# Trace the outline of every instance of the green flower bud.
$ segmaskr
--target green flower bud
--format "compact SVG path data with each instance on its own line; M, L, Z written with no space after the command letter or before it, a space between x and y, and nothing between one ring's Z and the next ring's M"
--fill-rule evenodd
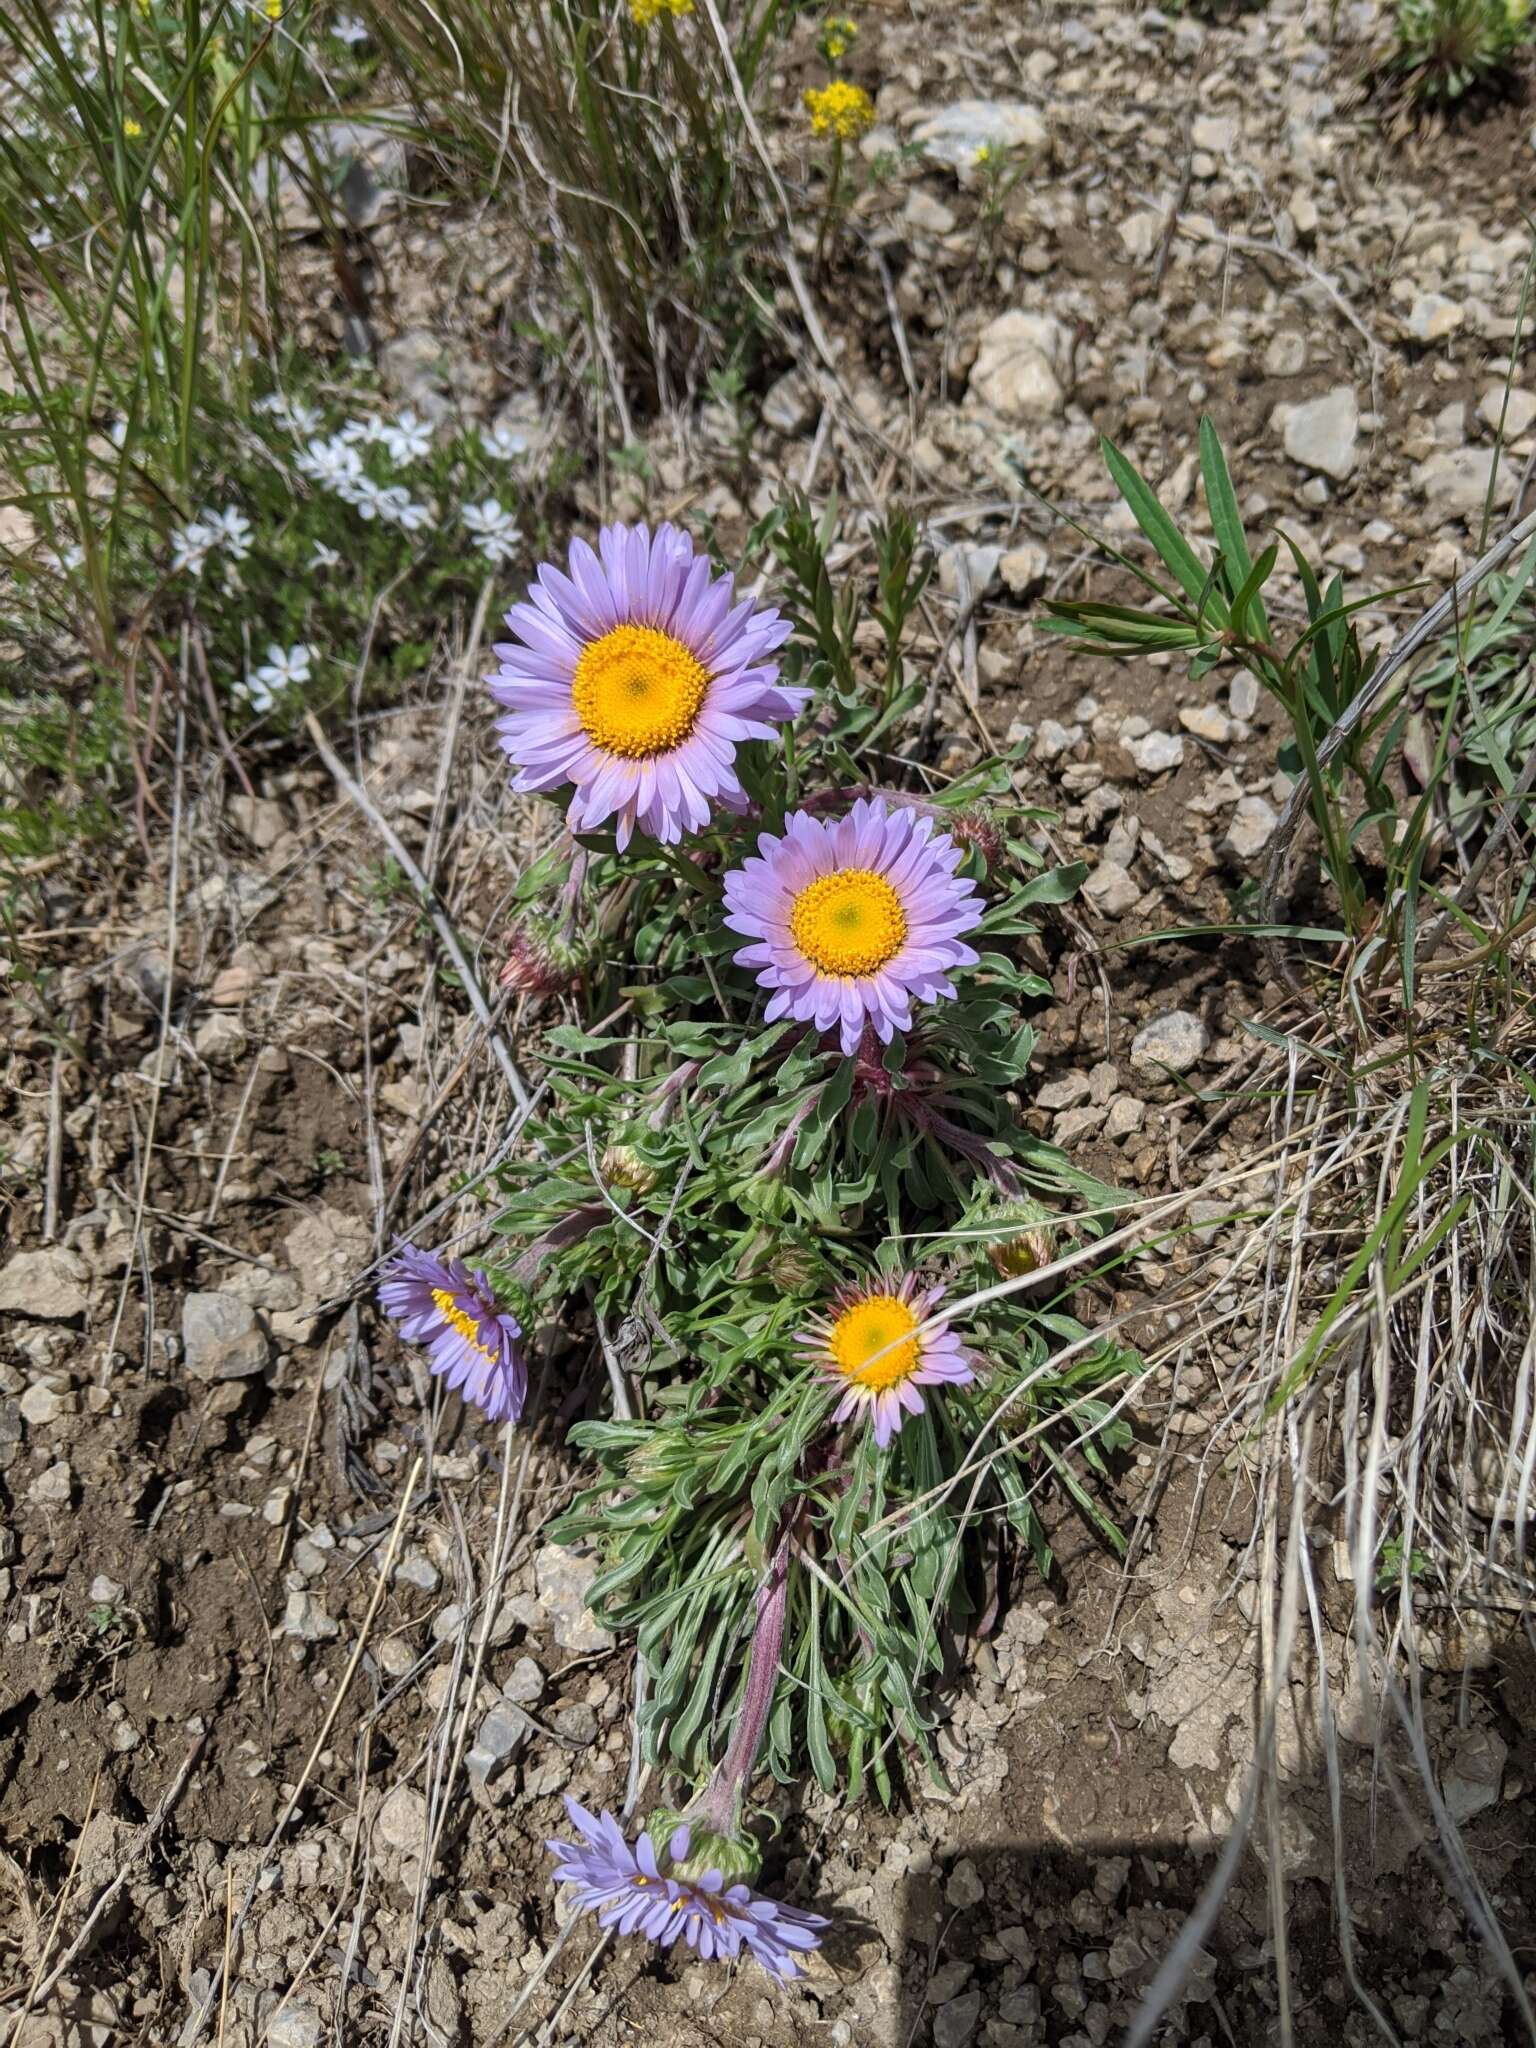
M655 1168L629 1144L615 1143L607 1146L601 1156L600 1167L603 1180L611 1186L623 1187L641 1195L649 1193L656 1185L659 1176Z
M989 1233L987 1256L994 1270L1003 1278L1015 1278L1030 1274L1049 1264L1054 1255L1057 1219L1047 1207L1029 1197L1021 1197L988 1211L980 1220Z

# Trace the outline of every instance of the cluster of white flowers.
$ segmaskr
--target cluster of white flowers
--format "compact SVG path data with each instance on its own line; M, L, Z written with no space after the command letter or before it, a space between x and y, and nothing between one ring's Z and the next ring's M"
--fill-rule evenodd
M510 560L522 536L511 512L505 509L495 497L488 497L477 503L467 503L461 509L462 524L475 540L482 555L494 564Z
M268 645L266 662L247 677L247 692L256 711L262 714L270 708L277 695L292 685L310 681L315 651L310 645L301 643L285 650L275 643Z
M211 555L222 554L238 564L249 555L253 533L249 519L234 506L218 512L205 511L172 533L173 552L172 571L200 574Z

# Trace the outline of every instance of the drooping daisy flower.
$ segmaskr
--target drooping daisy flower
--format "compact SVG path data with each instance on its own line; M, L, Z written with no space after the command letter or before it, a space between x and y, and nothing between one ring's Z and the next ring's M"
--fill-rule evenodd
M767 657L789 636L790 624L747 599L733 605L733 578L717 575L688 535L665 523L652 534L643 526L605 528L596 553L580 538L571 543L568 574L546 563L522 602L506 615L517 641L494 648L503 666L488 682L505 715L496 722L502 747L519 769L513 787L524 792L575 784L567 819L573 832L594 830L613 817L620 851L638 827L666 844L704 826L714 808L740 810L746 801L734 767L735 748L746 740L776 738L775 727L801 711L807 692L777 686L778 666Z
M527 1390L526 1368L518 1343L523 1331L515 1317L499 1306L484 1272L472 1271L457 1259L436 1257L406 1243L388 1267L378 1290L380 1302L408 1340L426 1346L430 1367L491 1421L516 1421L522 1412Z
M773 1976L784 1982L800 1974L799 1956L819 1946L819 1930L827 1924L823 1917L754 1893L744 1882L726 1885L720 1870L707 1870L695 1878L676 1874L687 1857L692 1833L685 1823L670 1837L664 1869L646 1833L631 1848L611 1812L595 1817L569 1795L564 1802L580 1842L547 1841L546 1846L559 1862L554 1882L573 1884L576 1909L595 1913L600 1924L625 1935L637 1932L665 1947L682 1938L706 1960L738 1958L744 1948Z
M758 969L758 984L774 992L764 1014L768 1023L786 1014L825 1031L838 1026L842 1051L855 1054L867 1019L882 1042L910 1029L912 1003L955 997L949 970L975 964L978 956L959 936L978 925L984 910L971 882L954 874L963 854L928 816L875 799L859 799L843 819L829 823L804 811L790 814L783 837L762 834L758 854L724 876L727 926L753 940L734 955L739 964Z
M829 1315L815 1316L799 1341L800 1355L843 1395L833 1415L838 1422L862 1412L873 1425L876 1443L883 1448L902 1427L907 1414L920 1414L925 1406L919 1387L937 1384L967 1384L975 1378L969 1354L943 1322L919 1334L920 1327L944 1295L941 1286L922 1290L915 1276L908 1273L895 1283L882 1279L838 1294Z

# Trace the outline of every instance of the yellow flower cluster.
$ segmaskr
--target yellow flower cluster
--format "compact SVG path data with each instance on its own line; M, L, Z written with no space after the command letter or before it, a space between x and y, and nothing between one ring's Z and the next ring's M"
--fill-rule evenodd
M875 108L869 95L864 89L845 80L838 79L819 89L808 89L804 95L804 102L810 114L813 134L820 136L833 136L844 142L856 141L875 123Z
M629 0L629 9L632 20L637 27L648 28L660 15L669 14L678 19L693 13L693 0Z
M846 15L832 15L825 21L819 41L819 48L829 63L836 63L845 55L857 39L858 30L854 21Z
M143 132L142 125L132 117L124 117L122 124L122 132L125 138L131 140L139 138Z

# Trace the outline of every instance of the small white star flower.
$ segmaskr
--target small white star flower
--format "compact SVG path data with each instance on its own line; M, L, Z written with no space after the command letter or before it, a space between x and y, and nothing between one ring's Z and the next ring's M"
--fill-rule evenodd
M352 14L339 14L330 25L330 33L334 38L354 47L366 42L370 37L366 24L357 16Z
M216 543L216 536L210 524L204 518L190 521L172 533L173 553L171 567L174 572L200 573Z
M488 451L502 460L514 460L531 452L532 438L525 429L506 422L500 422L491 428L482 430L482 439Z
M377 501L378 516L408 532L420 531L432 518L431 507L413 500L404 486L392 485L379 491Z
M253 531L247 517L237 507L227 507L221 512L203 516L213 536L213 547L226 553L236 562L244 560L250 551Z
M340 554L322 542L315 541L308 566L313 570L329 570L339 566L342 558Z
M404 409L394 421L384 423L379 436L392 458L402 464L423 460L430 454L433 440L432 424L421 420L409 409Z
M461 509L461 518L464 526L474 539L481 553L492 562L502 562L511 558L522 536L512 513L505 509L493 495L477 503L467 503Z
M257 712L264 712L269 709L277 695L292 685L309 683L311 677L314 649L306 644L299 644L285 650L273 642L267 648L267 661L247 678L247 692Z

